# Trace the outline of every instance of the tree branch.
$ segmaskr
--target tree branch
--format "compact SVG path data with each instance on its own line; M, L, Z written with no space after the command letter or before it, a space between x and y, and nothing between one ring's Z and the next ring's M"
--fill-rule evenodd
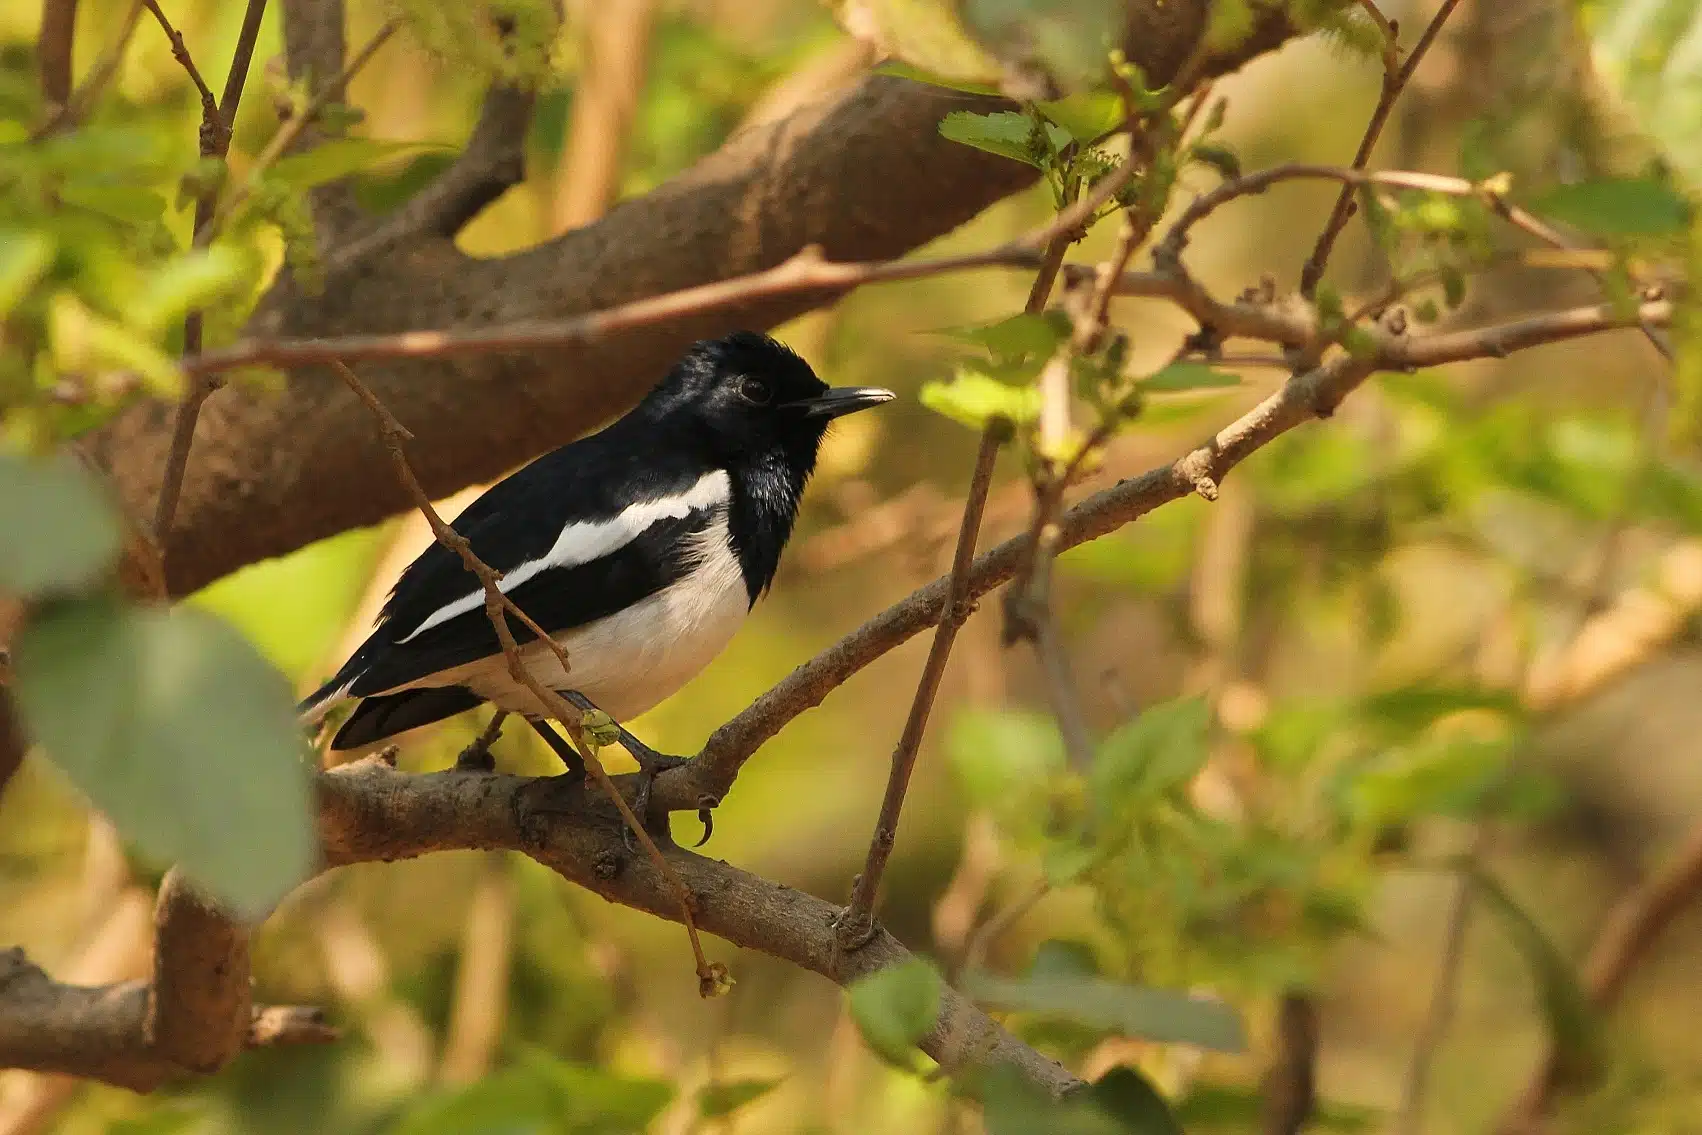
M44 102L52 107L63 107L69 100L72 89L73 51L78 0L42 0L42 15L37 39L36 60Z
M139 981L92 987L57 983L17 949L0 952L0 1065L78 1076L140 1091L151 1090L190 1072L154 1050L145 1037L151 986ZM252 1013L242 1039L246 1047L325 1042L337 1038L316 1010L293 1007L268 1007Z
M1360 357L1342 354L1289 381L1204 444L1172 462L1088 497L1059 516L1059 552L1114 531L1167 502L1198 492L1209 494L1231 469L1274 438L1307 421L1332 414L1342 399L1376 370L1406 370L1475 358L1498 357L1516 350L1610 330L1669 324L1672 305L1656 300L1633 312L1619 312L1606 305L1588 306L1474 330L1405 338L1373 326L1365 329L1375 349ZM817 705L850 676L937 622L944 606L948 580L937 579L881 613L797 669L712 734L697 760L659 776L653 799L655 807L694 811L701 796L725 797L746 760L796 716ZM966 601L973 602L1014 576L1029 544L1025 536L1008 540L976 558L971 566Z
M465 257L446 240L398 240L330 273L323 294L307 296L283 281L247 331L254 339L307 339L432 327L479 328L562 318L766 268L815 243L830 257L876 260L898 256L954 228L994 202L1032 183L1033 169L943 140L936 129L946 112L1006 105L887 76L871 76L779 121L741 131L716 152L647 196L620 204L607 217L516 255L484 260ZM406 498L383 474L385 455L332 375L298 374L283 393L229 387L211 398L196 436L197 458L187 476L169 551L171 592L181 595L248 563L405 510ZM632 406L694 338L770 326L838 297L836 288L760 296L715 311L677 315L662 325L589 343L498 358L409 360L363 372L365 379L421 440L417 471L433 498L499 474ZM169 414L158 404L135 407L83 443L131 506L153 506L169 442ZM1198 36L1179 13L1205 7L1203 0L1133 0L1130 12L1154 20L1129 53L1143 67ZM294 73L316 60L323 75L332 21L311 10L326 0L292 0L284 14ZM1204 73L1219 74L1294 34L1277 13L1234 53L1209 59ZM355 495L338 489L353 482L374 487Z

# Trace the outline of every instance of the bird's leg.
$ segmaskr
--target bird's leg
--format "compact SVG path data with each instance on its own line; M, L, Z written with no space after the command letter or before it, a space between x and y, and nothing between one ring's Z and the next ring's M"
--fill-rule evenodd
M599 743L605 743L604 738L620 743L640 766L641 778L634 811L641 819L646 818L651 788L656 777L667 770L685 765L691 758L659 753L642 742L577 690L561 691L561 696L586 716L586 728ZM712 820L708 808L698 811L705 828L703 837L694 846L702 846L712 834Z
M483 732L457 755L456 768L462 771L489 772L495 769L495 761L489 749L500 736L503 725L509 711L498 709Z

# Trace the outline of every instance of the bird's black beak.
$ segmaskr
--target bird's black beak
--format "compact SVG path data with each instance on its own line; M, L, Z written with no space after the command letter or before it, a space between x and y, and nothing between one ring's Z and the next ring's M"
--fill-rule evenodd
M801 411L805 417L835 418L896 399L896 395L890 390L874 387L841 387L829 389L819 396L785 404L783 408Z

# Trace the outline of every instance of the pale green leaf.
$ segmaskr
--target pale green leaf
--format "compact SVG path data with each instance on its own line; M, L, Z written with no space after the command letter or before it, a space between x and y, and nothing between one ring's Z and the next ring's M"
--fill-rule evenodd
M424 149L442 149L426 143L358 138L344 138L329 141L304 152L281 157L267 172L267 178L300 190L307 189L341 180L402 155Z
M1702 186L1702 7L1693 0L1593 0L1585 9L1594 70L1608 90L1615 93L1642 131L1661 147L1670 163L1694 187Z
M245 277L251 265L250 258L229 245L218 244L204 249L195 249L166 261L154 269L140 289L136 300L127 313L131 325L157 334L181 320L191 311L205 307L219 299L239 293L251 283Z
M963 991L979 1003L995 1009L1060 1016L1079 1023L1116 1031L1121 1035L1168 1043L1185 1043L1212 1050L1235 1053L1246 1050L1246 1036L1238 1012L1221 1001L1193 996L1177 991L1128 985L1096 977L1060 974L1013 979L975 971L964 978Z
M983 429L991 420L1001 417L1017 425L1031 423L1039 417L1040 393L1034 386L1012 386L970 367L960 367L951 383L930 382L924 385L919 395L922 404L938 413L978 430Z
M90 473L78 463L67 459L31 460L0 451L0 591L26 597L48 591L72 591L96 581L113 561L119 547L120 529L115 510Z
M1109 71L1109 52L1118 46L1126 18L1126 0L963 0L961 7L967 28L998 57L1014 64L1038 65L1057 85L1067 91L1080 90L1098 83Z
M56 243L49 235L39 232L8 229L0 231L0 318L9 314L53 264Z
M718 1081L705 1085L698 1094L698 1114L704 1120L716 1120L727 1116L770 1093L784 1082L783 1078L767 1078L724 1081Z
M1062 127L1076 142L1086 145L1101 137L1118 125L1124 117L1121 98L1110 92L1081 92L1056 100L1042 101L1036 105L1050 121Z
M875 73L884 74L930 85L967 93L990 96L998 96L1000 92L997 86L991 83L968 81L934 74L900 60L887 60L874 69Z
M135 371L149 391L159 397L174 400L182 396L183 375L175 360L146 339L124 326L91 311L67 291L52 296L49 309L49 332L54 362L61 371L74 372L116 369Z
M15 643L16 691L30 730L56 765L142 850L164 862L173 862L246 917L260 916L312 870L316 854L305 751L288 682L229 624L193 608L129 608L105 597L51 605L39 610Z
M1602 237L1650 237L1681 233L1688 227L1692 212L1690 202L1668 186L1649 178L1609 178L1557 187L1530 203L1531 209L1541 215ZM1458 306L1458 300L1449 296L1449 307Z
M997 59L970 35L957 13L955 5L945 0L837 0L834 6L839 23L854 37L872 44L883 52L928 74L953 82L968 81L981 84L997 84L1003 72Z
M1100 743L1091 775L1095 799L1109 810L1125 799L1144 799L1159 795L1183 784L1201 769L1208 755L1209 708L1202 697L1190 697L1150 706Z
M966 111L953 111L945 116L939 127L940 134L947 139L1042 169L1046 167L1048 155L1037 152L1033 143L1035 123L1028 115L1013 111L978 113ZM1052 149L1056 151L1069 144L1071 137L1062 127L1047 123L1043 125Z
M924 960L913 959L879 970L853 983L848 990L851 1013L868 1044L874 1051L895 1064L908 1067L913 1063L912 1051L932 1029L938 1016L942 986L939 975Z

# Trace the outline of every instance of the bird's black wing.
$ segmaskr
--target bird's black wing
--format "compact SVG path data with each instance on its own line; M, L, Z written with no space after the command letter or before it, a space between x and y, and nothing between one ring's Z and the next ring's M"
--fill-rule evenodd
M504 592L551 634L581 626L630 606L684 576L691 566L690 539L709 525L724 502L725 475L625 443L611 430L555 451L490 488L451 523L484 562L510 576ZM404 571L384 608L377 629L327 684L302 704L307 714L340 698L378 693L501 652L484 608L480 583L452 550L434 543ZM616 545L580 563L571 554L559 565L540 568L568 527ZM615 539L604 528L639 504L656 516ZM532 640L532 632L509 618L517 642Z

